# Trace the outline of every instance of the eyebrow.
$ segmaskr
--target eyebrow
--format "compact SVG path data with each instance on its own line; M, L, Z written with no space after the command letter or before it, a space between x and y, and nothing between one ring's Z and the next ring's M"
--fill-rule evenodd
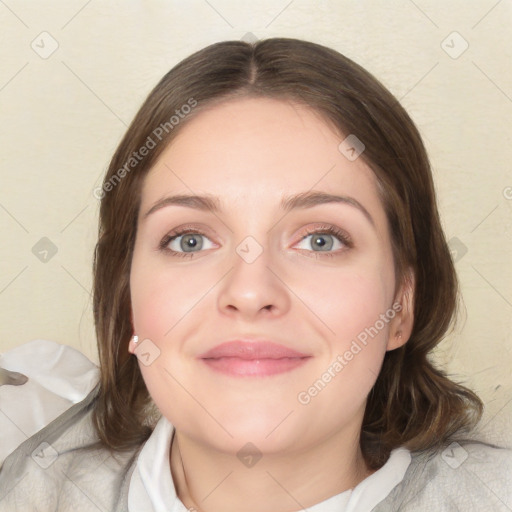
M354 197L339 195L316 191L309 191L289 196L283 197L280 203L281 209L286 213L296 209L305 209L324 204L340 203L349 205L357 209L363 214L373 227L375 227L374 220L366 208L358 201ZM205 195L178 195L168 196L156 202L143 216L143 220L156 211L169 206L181 206L216 213L220 213L221 209L219 197L207 194Z

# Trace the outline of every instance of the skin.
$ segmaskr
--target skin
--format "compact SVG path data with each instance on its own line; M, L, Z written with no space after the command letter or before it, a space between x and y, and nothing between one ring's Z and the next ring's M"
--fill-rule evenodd
M265 98L247 98L228 101L207 109L191 119L157 161L144 182L130 278L133 328L140 340L148 339L161 353L150 365L139 365L150 394L163 415L176 427L170 455L171 472L180 498L186 506L207 512L251 511L299 511L353 487L371 473L364 462L358 442L367 396L377 378L385 353L408 341L412 328L412 289L396 289L388 221L378 197L374 174L361 158L351 162L337 149L343 138L313 110L300 104ZM232 377L215 372L196 357L225 340L251 335L274 340L312 356L307 362L290 372L266 377ZM396 302L403 307L333 379L306 405L296 399L325 373L339 354L344 354L359 334L378 320ZM363 204L375 222L373 226L359 209L344 203L324 204L285 213L278 207L282 197L311 190L350 196ZM206 236L197 235L193 240L203 244L190 259L158 251L159 242L172 230L188 223ZM220 197L222 209L218 214L177 205L164 207L144 218L144 214L161 198L175 194L212 194ZM333 257L327 256L306 231L329 225L337 227L351 235L353 248L329 234L323 234ZM250 235L264 251L250 264L237 254L238 245ZM253 467L246 467L235 454L250 441L263 456ZM166 246L183 253L187 245L179 238ZM134 353L135 345L130 341L129 352Z

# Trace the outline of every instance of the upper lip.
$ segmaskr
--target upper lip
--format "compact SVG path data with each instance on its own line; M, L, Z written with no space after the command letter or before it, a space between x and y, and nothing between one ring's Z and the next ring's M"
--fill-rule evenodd
M287 347L281 344L275 342L264 340L234 340L222 343L208 350L198 357L202 359L217 359L225 357L230 357L248 360L267 359L298 358L302 358L311 357L309 355Z

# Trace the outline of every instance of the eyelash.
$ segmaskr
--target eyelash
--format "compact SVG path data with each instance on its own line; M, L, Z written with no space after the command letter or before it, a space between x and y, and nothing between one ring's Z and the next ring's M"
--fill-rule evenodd
M193 228L183 227L185 228L178 229L166 235L161 241L158 248L161 251L174 257L175 256L188 258L192 258L197 252L186 253L172 250L167 247L170 242L179 237L188 234L194 234L207 237L205 233ZM345 232L334 226L329 225L326 225L306 230L306 232L299 241L300 242L309 236L315 234L326 234L334 236L348 248L352 248L354 245L350 236ZM312 252L316 254L321 254L322 257L333 257L339 255L340 251L333 252L313 251L306 250L306 252Z

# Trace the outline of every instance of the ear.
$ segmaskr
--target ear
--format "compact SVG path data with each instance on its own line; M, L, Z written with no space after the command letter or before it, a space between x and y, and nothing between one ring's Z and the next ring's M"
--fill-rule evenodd
M387 345L387 352L396 349L404 345L409 339L413 329L414 323L414 309L415 287L415 279L413 271L409 268L403 283L396 295L393 303L392 308L396 313L395 317L390 322L389 338Z

